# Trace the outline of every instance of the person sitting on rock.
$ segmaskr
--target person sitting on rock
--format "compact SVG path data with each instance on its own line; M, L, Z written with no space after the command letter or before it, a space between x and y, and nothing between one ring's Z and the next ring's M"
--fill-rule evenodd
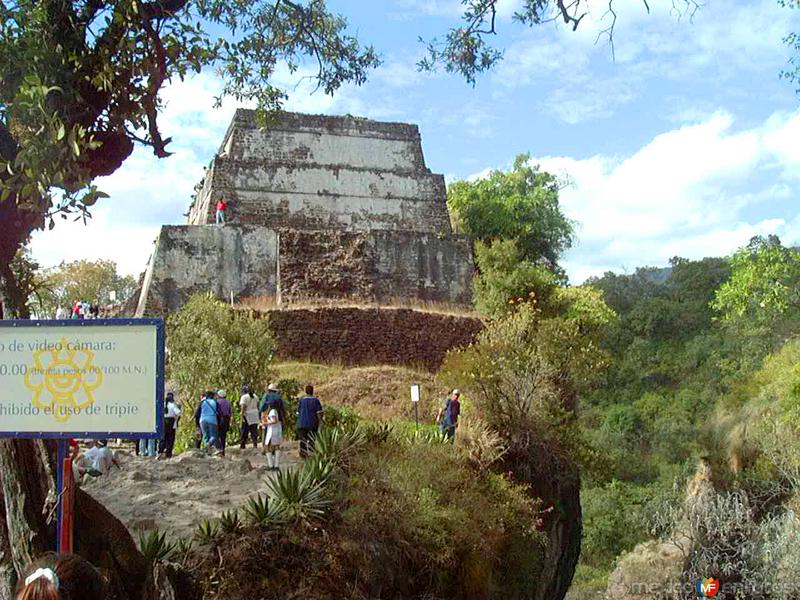
M107 440L103 439L101 440L96 440L91 448L82 453L73 454L73 471L77 481L82 478L97 477L108 474L114 465L121 470L121 466L115 457L113 452L107 445Z

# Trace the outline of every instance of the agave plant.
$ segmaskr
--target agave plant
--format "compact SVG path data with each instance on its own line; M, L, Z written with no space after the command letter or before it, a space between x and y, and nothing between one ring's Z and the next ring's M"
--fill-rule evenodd
M282 523L287 520L285 512L279 504L274 502L269 502L269 497L258 494L257 496L249 498L244 508L245 519L251 524L265 526Z
M174 542L167 541L167 532L161 532L157 529L146 532L143 531L139 532L139 549L143 556L150 562L156 562L165 560L171 556L175 551L177 546Z
M236 510L231 511L224 511L219 518L219 526L224 533L238 533L242 528L242 523Z
M357 448L363 445L366 442L367 438L364 428L358 425L352 428L324 428L317 433L314 440L314 454L331 461L339 462L343 460Z
M314 481L305 471L284 471L279 473L272 479L267 481L267 487L272 496L277 507L283 510L288 520L307 520L323 517L329 502L325 497L323 481Z
M366 439L368 442L376 444L385 442L390 438L394 431L394 426L388 422L373 422L364 426L364 431Z
M401 430L397 432L397 438L401 443L410 444L415 444L419 443L426 444L440 444L447 443L450 441L439 428L425 427L421 429L415 429Z
M219 528L215 523L207 519L200 522L195 532L195 538L202 543L213 543L217 538L219 534Z
M309 456L305 463L303 464L302 471L311 481L318 482L323 484L327 482L332 473L335 466L335 461L322 453L316 452Z
M429 429L418 432L415 434L415 438L423 443L434 444L445 444L450 442L450 440L440 429L436 428L437 429Z
M184 557L190 553L193 549L193 542L191 538L180 538L177 542L175 548L175 554L178 556Z

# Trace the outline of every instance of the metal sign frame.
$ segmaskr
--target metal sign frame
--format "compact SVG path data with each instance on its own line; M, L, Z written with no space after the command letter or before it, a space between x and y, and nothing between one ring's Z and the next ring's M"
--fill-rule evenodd
M0 431L0 438L31 439L55 439L66 440L75 438L80 439L102 439L111 438L134 439L160 439L163 434L163 412L165 381L165 329L164 320L160 318L112 318L110 319L74 319L52 320L0 320L0 328L19 328L58 327L73 328L115 326L154 326L156 333L156 372L155 399L156 431L147 433L110 431L94 432L81 431L59 432L18 432Z

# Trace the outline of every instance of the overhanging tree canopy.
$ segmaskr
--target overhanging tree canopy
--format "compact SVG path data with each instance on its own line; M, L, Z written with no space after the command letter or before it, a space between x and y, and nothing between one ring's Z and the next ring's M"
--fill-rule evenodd
M0 238L0 265L8 296L11 259L33 229L54 224L53 215L60 211L85 213L104 194L91 185L92 178L114 172L132 152L135 142L150 146L158 157L169 156L168 143L159 130L160 90L166 81L215 66L223 81L223 93L242 101L255 101L263 111L277 108L286 94L270 81L279 64L294 72L306 58L316 62L318 87L331 94L346 82L364 83L368 71L380 63L375 51L347 33L347 20L328 11L323 0L246 2L237 0L170 0L143 2L136 0L86 0L4 1L0 2L0 210L3 234ZM21 298L6 299L6 304L19 305Z

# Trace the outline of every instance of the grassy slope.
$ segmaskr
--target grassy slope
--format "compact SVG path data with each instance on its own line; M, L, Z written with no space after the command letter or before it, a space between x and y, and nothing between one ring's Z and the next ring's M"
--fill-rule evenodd
M312 383L323 403L352 407L362 417L369 420L387 420L397 418L414 419L413 407L410 398L410 385L417 382L421 387L421 397L419 409L420 422L432 422L440 403L447 391L434 384L434 375L424 370L406 367L385 365L358 367L347 367L336 365L294 362L276 364L274 368L278 379L297 379L301 384Z

